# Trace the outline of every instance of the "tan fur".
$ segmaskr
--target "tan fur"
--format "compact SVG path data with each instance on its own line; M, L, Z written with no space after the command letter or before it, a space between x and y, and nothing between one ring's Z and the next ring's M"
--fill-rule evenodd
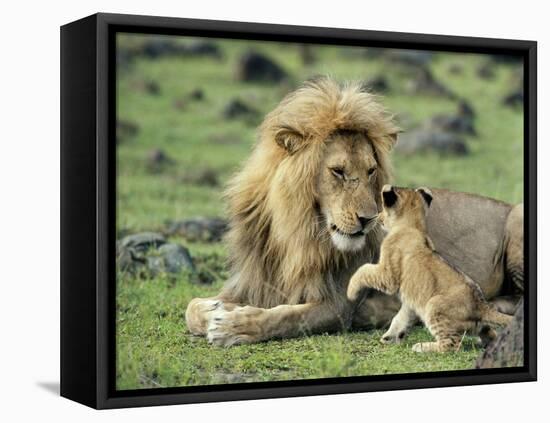
M398 130L391 117L372 95L364 91L359 83L340 84L329 78L321 78L306 83L288 96L266 117L260 128L258 141L252 154L241 171L230 183L226 195L229 206L230 230L226 239L230 256L232 275L217 298L225 303L244 304L266 309L282 305L316 304L322 308L298 308L289 312L289 319L303 319L307 330L315 331L327 329L322 319L336 320L339 325L349 326L349 305L345 297L345 286L350 275L349 264L355 260L373 260L377 255L381 233L372 227L365 236L366 246L354 254L340 252L330 240L323 209L330 214L336 225L345 232L357 224L358 217L377 213L378 191L391 175L389 153L395 142ZM209 306L201 303L208 300L193 301L188 307L187 320L190 330L195 333L205 333L205 321L211 320ZM339 159L346 168L347 175L340 185L332 185L328 160ZM254 337L295 336L292 321L287 328L265 328L265 333ZM332 190L341 191L340 208L332 204ZM297 318L294 310L304 310ZM372 175L367 172L376 168Z
M227 194L231 219L231 229L227 238L235 282L227 284L222 294L223 298L260 307L272 307L277 305L326 300L334 297L334 287L327 286L322 275L331 270L336 271L343 258L326 239L319 239L324 228L315 208L317 196L316 183L329 136L339 129L355 130L367 133L378 156L380 171L380 183L388 182L390 174L388 154L393 144L397 129L372 95L362 92L359 84L351 84L341 87L333 80L324 78L305 85L285 98L274 111L267 115L261 127L258 145L242 171L231 182ZM287 144L289 150L280 147Z
M420 352L443 352L458 349L465 331L476 328L479 323L507 324L513 317L500 313L486 301L480 287L466 275L451 265L436 252L426 230L426 213L432 200L432 194L426 187L415 190L396 188L387 185L382 189L383 209L379 219L389 231L381 246L380 260L378 264L365 264L353 276L348 287L347 296L353 302L362 288L373 288L391 295L398 294L404 306L395 319L409 321L416 315L422 320L435 338L435 342L414 344L413 350ZM480 334L486 338L494 338L494 330L484 327Z
M226 239L231 263L231 276L218 296L211 298L196 298L189 303L186 313L187 326L192 333L205 336L215 345L228 345L257 342L272 338L283 338L353 327L369 328L386 326L401 306L398 298L375 292L352 305L345 296L350 277L361 264L377 261L383 235L377 223L369 219L378 212L380 205L379 190L391 177L389 154L399 131L376 97L364 91L359 83L339 84L328 77L307 82L285 98L265 119L260 128L258 140L248 161L230 183L226 198L229 206L230 231ZM487 296L502 294L504 253L518 235L513 230L506 239L504 227L511 205L473 195L437 190L437 198L428 217L432 238L442 255L455 265L476 277ZM387 338L396 340L410 323L406 318L410 315L404 310L399 321L394 319ZM513 250L514 258L520 250L523 237ZM523 270L518 267L518 281Z

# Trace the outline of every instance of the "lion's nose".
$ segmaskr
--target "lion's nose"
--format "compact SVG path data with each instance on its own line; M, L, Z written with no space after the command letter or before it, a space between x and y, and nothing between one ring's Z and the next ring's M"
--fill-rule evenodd
M372 221L376 218L376 216L372 216L368 217L357 214L357 217L358 219L362 229L363 229Z

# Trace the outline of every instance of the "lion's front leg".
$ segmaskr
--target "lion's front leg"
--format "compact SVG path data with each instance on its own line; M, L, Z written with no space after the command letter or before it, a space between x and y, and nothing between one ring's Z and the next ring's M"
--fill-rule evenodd
M248 306L236 308L230 311L221 309L214 312L208 327L207 338L210 343L220 346L228 346L255 343L275 338L290 338L308 334L339 330L350 325L350 312L347 308L326 304L281 305L273 308L267 309Z

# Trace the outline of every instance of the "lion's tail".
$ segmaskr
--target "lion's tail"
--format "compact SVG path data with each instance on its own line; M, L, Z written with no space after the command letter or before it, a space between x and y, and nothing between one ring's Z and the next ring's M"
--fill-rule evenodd
M488 303L484 303L482 307L481 314L481 320L485 322L504 326L509 324L513 318L513 316L501 313L492 305Z

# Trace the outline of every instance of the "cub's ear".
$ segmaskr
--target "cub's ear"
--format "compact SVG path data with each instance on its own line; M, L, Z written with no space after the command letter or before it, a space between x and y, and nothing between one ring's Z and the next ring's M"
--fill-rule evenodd
M431 191L427 188L423 187L419 187L421 188L417 188L416 191L421 194L422 197L426 203L428 207L430 206L433 199L433 195Z
M386 208L390 208L394 206L398 199L397 194L392 186L388 184L387 184L383 186L382 191L382 197L383 203Z
M304 139L303 135L299 133L292 128L288 127L282 127L277 130L275 137L275 141L279 146L287 151L289 155L291 155L298 151L303 144Z

